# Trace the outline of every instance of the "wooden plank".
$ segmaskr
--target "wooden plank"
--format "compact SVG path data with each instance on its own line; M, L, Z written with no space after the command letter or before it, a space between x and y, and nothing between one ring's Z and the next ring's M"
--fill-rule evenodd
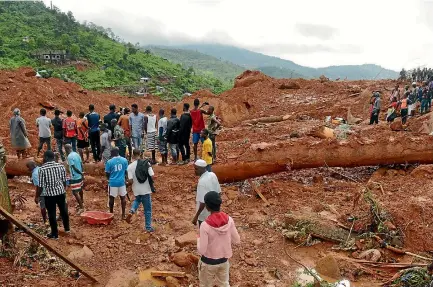
M269 206L270 204L269 202L263 195L256 187L254 183L250 180L248 180L249 183L255 193L265 202L266 206Z
M186 276L185 272L166 271L151 271L151 276L156 277L173 277L182 278Z
M51 252L60 258L74 269L83 274L94 282L98 282L98 280L86 271L78 264L68 258L64 255L56 248L48 244L49 243L38 234L29 228L27 226L5 210L4 208L0 206L0 214L4 216L8 220L21 229L27 234Z

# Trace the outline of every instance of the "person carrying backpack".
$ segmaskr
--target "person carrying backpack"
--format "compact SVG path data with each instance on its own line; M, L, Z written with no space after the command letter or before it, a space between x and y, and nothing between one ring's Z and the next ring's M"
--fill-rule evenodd
M132 218L141 204L142 204L144 209L145 223L145 230L148 232L153 232L154 230L152 226L152 214L151 193L155 191L153 180L154 172L148 159L140 159L140 155L141 153L139 149L133 149L133 155L134 161L129 165L127 169L128 179L128 185L132 185L132 190L134 194L135 198L133 202L129 213L126 218L127 223L131 223Z

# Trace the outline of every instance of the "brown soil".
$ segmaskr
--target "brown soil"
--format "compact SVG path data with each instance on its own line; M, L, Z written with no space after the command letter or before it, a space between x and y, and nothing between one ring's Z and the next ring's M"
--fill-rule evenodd
M71 109L75 114L87 110L88 104L94 104L98 112L104 114L112 102L121 108L137 102L142 110L148 105L167 110L175 106L180 112L183 101L191 104L196 97L215 106L224 123L224 129L218 137L218 163L234 163L248 161L248 150L255 144L268 143L264 154L273 154L272 144L282 141L302 145L301 153L308 153L308 149L329 148L342 142L355 149L361 145L372 154L390 153L394 151L377 149L375 142L395 140L395 154L404 153L405 141L413 141L421 135L417 133L423 123L430 120L429 115L412 119L407 131L392 132L385 122L373 127L366 124L370 91L379 90L383 92L383 103L396 81L363 81L321 82L317 80L275 80L257 72L247 71L236 79L236 87L216 97L207 91L200 91L178 103L164 102L155 97L139 98L85 91L80 86L55 79L38 79L26 76L29 69L14 71L1 71L0 76L0 103L4 117L0 124L0 139L10 151L8 121L14 108L19 107L27 124L34 153L37 142L37 131L34 123L42 103L65 111ZM296 280L298 265L289 259L285 250L298 260L313 268L317 261L331 253L337 260L342 276L351 280L369 282L370 286L392 276L398 270L370 268L371 274L359 272L361 267L344 258L353 257L350 252L342 251L335 253L331 249L335 243L324 242L308 247L296 247L296 243L284 242L280 228L285 220L285 214L290 212L303 217L321 218L329 224L336 220L350 228L349 216L361 218L353 230L362 231L368 223L370 207L361 201L353 206L364 186L368 185L380 207L388 213L393 223L404 235L401 244L406 250L416 253L425 253L433 249L433 226L429 222L433 215L433 196L429 191L433 186L433 172L429 166L396 166L390 167L362 167L329 169L325 167L283 172L254 179L263 194L271 204L268 208L254 193L246 181L223 185L223 209L233 217L242 239L242 245L234 248L234 255L231 261L231 283L235 286L290 286ZM74 214L75 199L68 193L73 235L61 234L59 241L50 242L66 254L85 244L95 255L91 258L77 261L96 276L105 286L114 272L126 269L135 273L152 268L161 270L184 271L190 276L181 280L181 286L197 285L197 271L195 266L179 267L169 260L177 252L197 253L194 246L177 247L174 239L196 229L190 222L195 210L195 186L197 182L192 166L182 167L174 177L155 177L157 193L153 195L153 213L156 232L150 236L143 232L143 213L139 214L130 225L120 220L119 207L121 203L116 203L115 219L109 226L89 226ZM0 269L8 271L0 273L0 286L22 286L20 282L29 286L88 286L91 282L86 278L75 279L67 272L59 273L55 268L43 269L37 260L26 266L14 266L12 261L0 257ZM354 134L347 135L347 139L325 140L311 136L311 131L323 125L326 116L346 118L349 107L353 116L364 120L361 124L352 127ZM11 195L23 194L28 200L14 212L23 222L41 225L38 207L33 203L34 190L25 177L10 179ZM99 176L88 183L85 194L86 210L106 210L105 178ZM245 120L282 115L291 115L290 119L276 123L242 125ZM413 258L400 257L381 248L382 260L408 262ZM27 248L31 240L23 233L16 233L19 248ZM48 110L48 116L53 117L53 110ZM365 246L365 250L379 246Z

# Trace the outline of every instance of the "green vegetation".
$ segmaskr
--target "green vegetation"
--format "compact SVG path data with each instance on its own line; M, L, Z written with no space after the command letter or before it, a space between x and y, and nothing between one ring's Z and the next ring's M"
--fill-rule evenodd
M180 64L187 69L191 67L200 74L203 75L214 77L226 83L233 84L234 78L243 72L245 68L223 60L191 50L178 49L167 47L150 46L145 48L149 50L153 53L172 62Z
M119 38L109 28L105 29L92 23L79 24L71 12L63 13L55 7L51 10L45 6L43 2L2 2L0 4L0 69L9 69L24 66L31 66L39 70L47 70L47 75L74 81L89 89L94 89L120 86L137 85L140 77L148 77L152 79L150 88L160 85L164 87L169 97L179 97L186 92L192 92L203 88L210 89L215 93L220 93L229 87L219 80L208 75L197 75L193 69L184 69L181 65L172 63L160 57L139 49L139 44L121 43ZM78 60L85 68L78 70L75 61L64 65L45 64L31 56L38 51L49 51L51 50L65 50L73 60Z
M379 79L398 78L398 73L394 71L385 69L379 66L370 64L360 65L353 65L333 66L322 68L312 68L299 65L292 61L270 56L236 47L214 44L191 44L177 47L178 48L196 51L202 53L251 69L256 69L263 70L265 74L272 76L284 78L289 78L295 74L301 75L305 78L317 78L323 75L332 79L338 78L351 80L364 79Z

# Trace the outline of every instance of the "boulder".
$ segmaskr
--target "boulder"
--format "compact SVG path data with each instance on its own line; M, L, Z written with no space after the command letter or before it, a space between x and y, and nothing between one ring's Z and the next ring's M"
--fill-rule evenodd
M197 243L197 232L193 231L191 231L175 239L175 244L180 247L183 247L189 245L193 245Z
M390 124L390 129L393 131L403 131L404 129L401 121L400 120L396 120Z
M319 260L316 264L316 270L319 274L335 279L340 279L340 270L336 260L332 255L329 255Z
M68 256L67 257L72 260L81 259L88 259L93 257L94 255L92 251L86 246L82 246L84 247L81 249L70 252Z
M178 252L171 256L171 258L170 258L173 263L180 267L188 267L192 265L196 266L197 264L198 266L199 257L194 255L190 253L182 252Z
M169 276L170 277L166 277L167 287L179 287L181 286L179 280L173 277Z

